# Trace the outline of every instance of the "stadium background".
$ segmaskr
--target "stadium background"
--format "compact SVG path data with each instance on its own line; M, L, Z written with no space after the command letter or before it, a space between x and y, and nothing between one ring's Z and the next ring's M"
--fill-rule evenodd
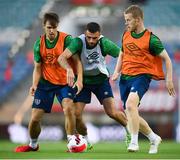
M28 94L28 90L31 85L33 65L33 44L37 37L43 33L41 29L41 18L45 11L54 11L58 13L60 17L60 30L71 34L76 37L83 32L84 25L91 21L95 21L101 24L103 35L108 37L121 46L120 40L124 27L123 10L131 4L138 4L143 7L145 15L145 26L150 29L160 37L172 60L174 71L174 81L177 94L175 98L171 98L166 91L164 82L157 83L153 80L149 91L144 97L140 108L141 114L149 123L156 133L162 136L163 139L171 139L180 143L180 117L179 92L180 86L179 82L180 70L180 23L179 19L180 11L180 0L89 0L33 0L29 1L23 0L0 0L0 28L1 32L0 39L0 124L0 140L5 139L10 139L14 142L23 143L28 142L27 127L30 116L30 108L25 114L21 125L14 124L14 116L23 103ZM104 114L102 107L93 96L92 103L87 106L84 114L84 118L87 123L90 138L94 143L100 140L120 141L124 139L125 135L123 128ZM57 141L65 138L64 123L64 116L56 99L51 113L45 116L42 121L43 129L40 138L42 141L46 140ZM121 102L119 97L118 82L112 83L117 108L121 110ZM107 62L110 72L113 72L116 59L108 57ZM140 138L144 138L141 134Z

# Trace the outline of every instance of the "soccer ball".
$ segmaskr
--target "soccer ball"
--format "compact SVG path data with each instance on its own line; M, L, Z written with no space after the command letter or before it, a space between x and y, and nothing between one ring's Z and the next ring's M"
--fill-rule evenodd
M72 135L67 145L69 152L77 153L80 152L85 152L87 148L87 142L85 138L81 135L79 134L75 134L77 135Z

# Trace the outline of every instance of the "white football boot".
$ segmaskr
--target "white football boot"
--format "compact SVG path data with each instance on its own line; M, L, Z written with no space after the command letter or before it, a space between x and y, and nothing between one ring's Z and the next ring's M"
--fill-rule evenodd
M127 147L128 152L135 152L139 151L139 146L137 144L131 143L130 142L128 149Z
M154 142L153 140L150 144L149 154L156 154L158 151L159 144L160 144L162 140L160 136L156 135L158 136L156 138Z

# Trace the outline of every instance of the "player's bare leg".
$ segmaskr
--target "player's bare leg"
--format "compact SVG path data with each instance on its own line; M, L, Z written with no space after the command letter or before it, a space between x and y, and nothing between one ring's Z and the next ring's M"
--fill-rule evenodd
M29 131L29 132L31 139L37 139L41 131L40 123L42 118L44 114L44 110L43 109L39 109L33 108L32 110L32 114L30 122L28 127Z
M139 117L139 121L140 123L139 130L142 134L147 135L153 130L149 127L149 126L147 122L140 116Z
M84 108L86 104L82 102L79 102L75 103L76 108L75 106L76 123L76 129L79 134L83 135L85 139L86 139L88 143L88 148L86 149L91 150L93 148L92 144L89 142L87 134L87 128L83 120L83 117L82 116Z
M104 107L106 114L111 118L115 120L119 123L124 126L127 126L127 119L125 114L123 113L125 112L119 111L115 108L115 103L113 98L111 97L107 98L105 98L102 103Z
M68 140L75 132L75 123L76 125L75 118L75 107L73 102L74 101L68 98L64 98L62 102L62 105L65 117L65 128Z
M135 152L139 150L138 140L139 124L139 115L138 111L139 97L137 93L135 93L131 92L128 97L126 104L126 113L128 120L128 124L130 129L131 137L131 141L128 148L128 151L133 152Z
M127 118L124 112L118 111L115 107L115 103L113 98L111 96L110 98L106 98L103 100L103 104L106 114L110 117L115 120L122 125L123 125L126 131L126 137L125 142L127 147L129 145L131 138L131 134L130 136L129 130L127 126Z
M29 128L28 126L30 137L30 141L29 145L21 146L17 147L15 150L15 152L22 152L37 151L39 148L38 141L37 143L39 135L41 131L40 123L42 118L44 114L44 110L43 109L39 109L33 108L32 110L31 119L29 123Z
M146 121L141 117L139 118L140 122L140 128L139 128L141 133L145 135L150 141L150 145L149 154L156 154L158 151L159 144L160 144L162 140L161 137L154 133Z
M85 124L84 125L83 117L82 116L85 105L85 103L80 102L76 102L78 103L75 103L76 108L75 106L76 123L76 129L78 132L80 134L84 136L88 135L87 134L87 128Z

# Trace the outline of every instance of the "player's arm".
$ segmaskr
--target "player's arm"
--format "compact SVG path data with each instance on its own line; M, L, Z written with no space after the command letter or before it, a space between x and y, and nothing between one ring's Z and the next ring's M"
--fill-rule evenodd
M75 38L75 40L74 38L70 44L58 58L58 62L61 66L63 68L67 70L67 82L69 86L73 86L74 84L74 77L75 79L74 73L72 68L68 62L68 59L78 52L79 50L80 45L79 44L79 38ZM77 70L78 72L78 67Z
M77 93L75 94L80 94L78 93L82 90L83 86L83 69L82 64L80 58L78 54L76 54L72 56L72 58L74 62L74 64L76 64L77 75L77 79L74 85L74 87L77 87Z
M64 52L58 57L58 62L61 66L62 68L66 69L67 73L67 81L68 85L72 87L74 83L74 77L75 79L74 73L72 68L68 62L68 60L72 55L72 54L67 47Z
M117 61L114 72L112 76L112 80L114 81L118 79L121 73L122 59L122 55L123 53L120 49L120 51Z
M118 46L113 42L109 39L104 37L100 39L100 43L102 50L103 57L104 56L109 55L115 58L119 56L120 48L119 46Z
M37 88L37 86L40 80L41 76L41 63L40 48L40 39L39 39L35 42L34 49L34 65L33 76L32 85L30 89L30 93L33 97L35 92L35 91Z
M33 80L32 85L30 89L30 93L33 97L34 95L34 94L37 88L37 86L41 77L41 63L34 62L33 78Z
M103 53L105 55L109 55L113 57L118 57L118 60L116 65L115 70L112 76L112 80L117 80L120 75L121 65L122 53L120 47L119 47L113 42L107 38L102 38L101 44Z
M150 49L151 53L155 55L155 56L159 56L164 60L166 68L166 86L168 90L168 93L173 96L175 95L175 91L173 83L173 76L172 65L171 60L167 52L164 48L161 41L160 40L156 35L152 34L150 40Z
M164 60L166 68L166 85L169 95L174 96L175 96L175 91L173 83L173 76L172 63L170 58L168 54L165 49L164 49L160 54L159 56Z

